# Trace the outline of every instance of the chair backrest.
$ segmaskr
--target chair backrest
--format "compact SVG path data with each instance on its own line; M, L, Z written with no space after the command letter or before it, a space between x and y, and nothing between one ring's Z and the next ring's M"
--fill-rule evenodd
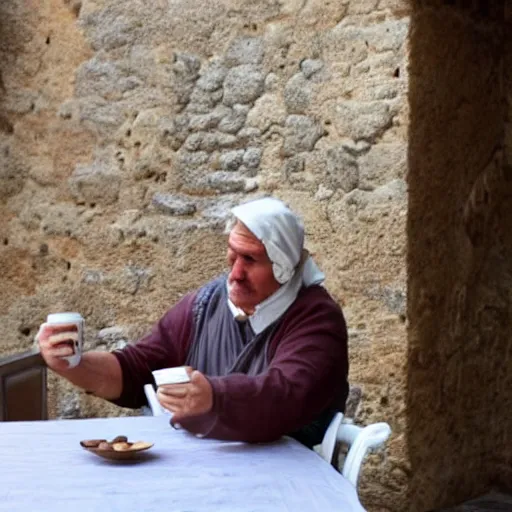
M390 426L386 423L378 423L369 425L365 427L360 427L351 423L351 420L345 419L342 413L338 412L333 418L327 429L322 442L318 450L319 455L332 465L336 445L340 442L346 444L349 448L341 470L343 475L356 489L362 463L368 450L378 447L385 443L391 432Z
M337 412L332 419L325 433L321 444L318 451L321 457L329 463L333 462L334 451L337 443L337 439L338 431L341 425L344 416L342 412Z
M47 379L45 362L37 350L23 353L8 357L0 360L0 421L24 421L47 420Z
M362 427L350 424L341 424L339 428L337 437L339 441L348 444L350 447L345 459L342 470L343 475L356 489L361 467L367 452L384 444L391 434L391 428L387 423L381 422Z
M155 390L152 384L144 384L144 390L151 412L153 416L159 416L165 414L170 414L168 411L162 408L157 398Z

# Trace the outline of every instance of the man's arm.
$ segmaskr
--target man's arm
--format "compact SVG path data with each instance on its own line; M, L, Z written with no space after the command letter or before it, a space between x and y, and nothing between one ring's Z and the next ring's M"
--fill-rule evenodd
M79 365L73 369L56 372L75 385L99 397L109 400L114 400L120 397L122 390L122 381L123 383L121 368L117 358L113 354L106 352L93 351L83 354Z
M79 365L73 368L68 368L68 362L63 357L72 355L72 348L68 345L51 343L50 338L54 332L54 326L43 323L36 337L39 344L41 354L47 363L48 367L77 386L82 388L100 397L108 399L114 399L120 396L122 389L122 379L121 368L116 357L109 353L103 352L89 352L82 355Z
M282 337L268 370L261 375L251 376L240 374L208 378L213 388L214 402L210 412L197 416L179 418L179 424L193 433L219 439L257 442L272 441L309 423L330 406L343 406L346 395L346 382L348 370L346 326L341 311L333 308L323 308L321 302L311 301L298 311L294 311L293 320L275 334Z
M138 408L147 403L143 388L145 384L154 382L152 371L163 368L184 365L190 342L193 322L192 315L192 307L196 294L192 293L182 298L178 303L167 312L153 328L151 333L133 345L129 345L121 350L114 351L113 355L117 360L120 366L122 375L122 393L112 402L123 407Z
M189 294L167 312L153 328L151 333L138 343L110 353L106 352L93 351L82 354L80 363L74 368L68 368L68 362L61 358L72 354L72 350L68 347L51 344L48 339L52 332L51 326L43 323L37 336L41 353L47 364L51 369L77 386L100 397L107 399L120 406L137 408L147 403L143 390L143 385L153 381L151 372L159 368L182 365L186 356L192 325L192 305L195 294Z

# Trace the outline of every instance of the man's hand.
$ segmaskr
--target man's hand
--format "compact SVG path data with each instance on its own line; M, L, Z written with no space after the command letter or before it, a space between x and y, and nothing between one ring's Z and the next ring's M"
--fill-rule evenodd
M181 419L191 416L195 416L209 412L212 408L213 404L213 391L209 382L201 372L195 370L190 372L190 382L181 384L175 384L159 386L157 392L157 397L162 406L166 409L174 413L173 419L173 423L179 423Z
M58 372L63 372L69 369L69 362L62 357L72 356L74 352L72 346L69 342L59 340L59 334L63 334L70 331L74 328L76 328L75 324L65 325L51 325L44 323L41 326L36 336L36 340L39 345L41 354L48 366L52 369Z

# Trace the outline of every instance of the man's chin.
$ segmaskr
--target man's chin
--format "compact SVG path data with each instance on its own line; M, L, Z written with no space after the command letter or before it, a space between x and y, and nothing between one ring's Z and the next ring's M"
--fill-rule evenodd
M244 294L233 292L235 291L230 291L228 295L231 302L234 305L238 308L244 310L247 306L248 301L248 297Z

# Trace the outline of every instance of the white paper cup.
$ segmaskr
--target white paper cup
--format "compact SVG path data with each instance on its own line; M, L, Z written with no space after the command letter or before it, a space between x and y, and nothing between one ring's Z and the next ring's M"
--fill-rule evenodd
M50 314L47 318L46 323L50 325L72 325L76 326L76 330L71 328L69 332L63 333L62 340L72 342L73 354L74 355L61 357L68 361L69 368L77 367L80 361L83 347L84 329L84 319L79 313L73 312L64 312L62 313Z
M166 368L164 369L156 370L152 372L155 382L157 386L172 384L185 383L190 381L190 379L185 366L180 367Z

